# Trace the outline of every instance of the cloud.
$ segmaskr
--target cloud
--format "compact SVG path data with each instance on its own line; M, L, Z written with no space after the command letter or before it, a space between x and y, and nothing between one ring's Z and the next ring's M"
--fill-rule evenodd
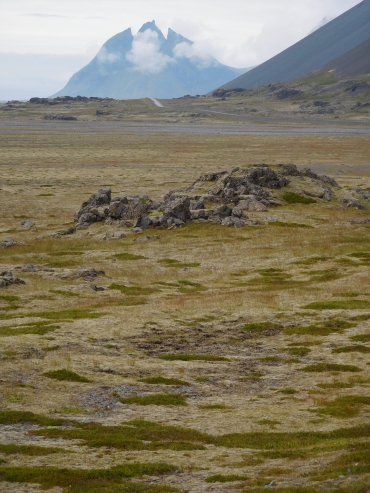
M113 63L117 62L120 58L120 55L118 54L113 53L109 53L105 47L103 46L100 50L97 55L97 57L100 63Z
M192 61L196 65L200 67L208 67L212 65L216 65L217 61L207 52L204 46L200 43L195 43L181 42L174 47L173 52L175 58L186 58Z
M161 72L169 63L176 63L174 59L160 52L160 43L157 32L149 29L144 32L139 32L134 39L131 51L126 55L126 59L134 65L134 70L143 71L141 72L157 73Z
M27 14L23 14L21 15L27 17L46 18L71 18L73 17L62 15L52 14L34 13L31 13Z

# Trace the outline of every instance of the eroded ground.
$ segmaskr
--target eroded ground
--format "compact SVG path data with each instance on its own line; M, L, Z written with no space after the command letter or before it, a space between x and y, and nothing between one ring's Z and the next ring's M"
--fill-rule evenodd
M1 202L0 243L10 237L23 244L1 249L0 271L9 271L25 282L0 289L1 425L0 491L9 492L105 492L264 492L266 485L283 492L339 491L365 493L369 490L370 343L369 224L351 224L351 220L370 217L368 201L363 211L345 207L337 201L286 205L250 215L255 219L271 216L278 222L238 229L209 224L193 224L174 230L146 230L141 234L102 223L63 237L51 236L72 226L73 214L90 195L102 186L111 185L114 195L147 194L159 200L168 190L189 186L202 173L261 163L292 163L334 176L343 191L350 187L370 188L368 135L274 135L224 135L185 133L152 133L104 128L91 131L49 132L35 126L32 131L4 126L1 131ZM20 221L32 219L35 227L22 230ZM109 239L109 235L127 234L123 238Z

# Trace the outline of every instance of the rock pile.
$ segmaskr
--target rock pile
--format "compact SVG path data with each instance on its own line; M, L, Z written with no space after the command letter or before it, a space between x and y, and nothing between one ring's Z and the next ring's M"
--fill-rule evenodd
M0 273L0 288L6 287L15 284L26 284L24 281L18 278L14 277L14 275L9 271L5 271Z
M294 164L271 167L264 165L257 165L246 168L237 168L229 172L225 171L203 175L185 190L173 190L165 195L162 202L153 201L147 195L127 196L112 198L110 188L103 188L91 196L76 213L74 219L77 229L85 229L92 223L104 221L109 225L116 225L133 228L133 232L139 232L149 226L160 228L174 228L192 222L210 222L232 227L261 224L261 215L250 218L250 213L265 213L271 208L286 204L281 188L290 191L300 191L305 197L313 197L328 201L333 199L339 186L335 180L327 176L319 175L308 169L299 170ZM357 189L356 194L361 194Z

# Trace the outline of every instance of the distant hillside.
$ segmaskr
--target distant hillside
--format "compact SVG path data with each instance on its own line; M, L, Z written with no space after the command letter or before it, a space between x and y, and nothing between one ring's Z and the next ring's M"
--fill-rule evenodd
M312 33L301 41L245 74L220 87L227 89L233 89L238 88L251 89L272 83L292 80L319 69L370 40L370 0L365 0L358 5L343 14ZM357 64L360 68L361 61Z
M154 22L145 23L135 37L130 28L118 34L107 41L93 60L73 76L65 87L53 96L68 96L109 97L117 99L134 99L146 97L167 98L165 99L180 97L187 94L192 95L205 94L215 87L245 72L246 69L237 69L223 65L209 55L203 52L191 41L170 29L166 39Z
M345 54L326 65L314 73L319 74L334 71L336 78L341 79L363 75L370 75L370 38L369 40Z

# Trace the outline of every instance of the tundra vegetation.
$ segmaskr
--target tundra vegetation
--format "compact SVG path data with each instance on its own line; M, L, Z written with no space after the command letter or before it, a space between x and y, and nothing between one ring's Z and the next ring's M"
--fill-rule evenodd
M250 125L259 132L244 133L246 122L227 116L202 116L198 133L171 124L196 121L184 108L198 105L235 106L249 95L233 93L220 100L173 100L163 111L146 101L73 103L57 110L74 114L81 121L41 122L56 107L16 103L9 110L0 112L1 177L0 262L0 490L19 493L43 491L80 493L263 492L269 486L280 493L367 493L370 488L370 326L370 167L370 139L362 108L350 116L355 131L348 133L346 116L335 119L332 113L316 114L319 132L311 135L288 108L299 108L301 94L285 108L287 120L276 124L281 133L268 133L260 121ZM88 202L98 190L111 188L109 207L122 212L115 219L99 209L92 222ZM91 114L105 104L126 109L121 113L132 125L112 127L112 115L103 116L98 126ZM141 213L142 227L133 231L137 218L122 217L134 200ZM253 101L261 115L283 103L272 98L265 103L256 97ZM317 107L313 104L305 109L308 119ZM330 127L341 130L338 135L320 130Z

